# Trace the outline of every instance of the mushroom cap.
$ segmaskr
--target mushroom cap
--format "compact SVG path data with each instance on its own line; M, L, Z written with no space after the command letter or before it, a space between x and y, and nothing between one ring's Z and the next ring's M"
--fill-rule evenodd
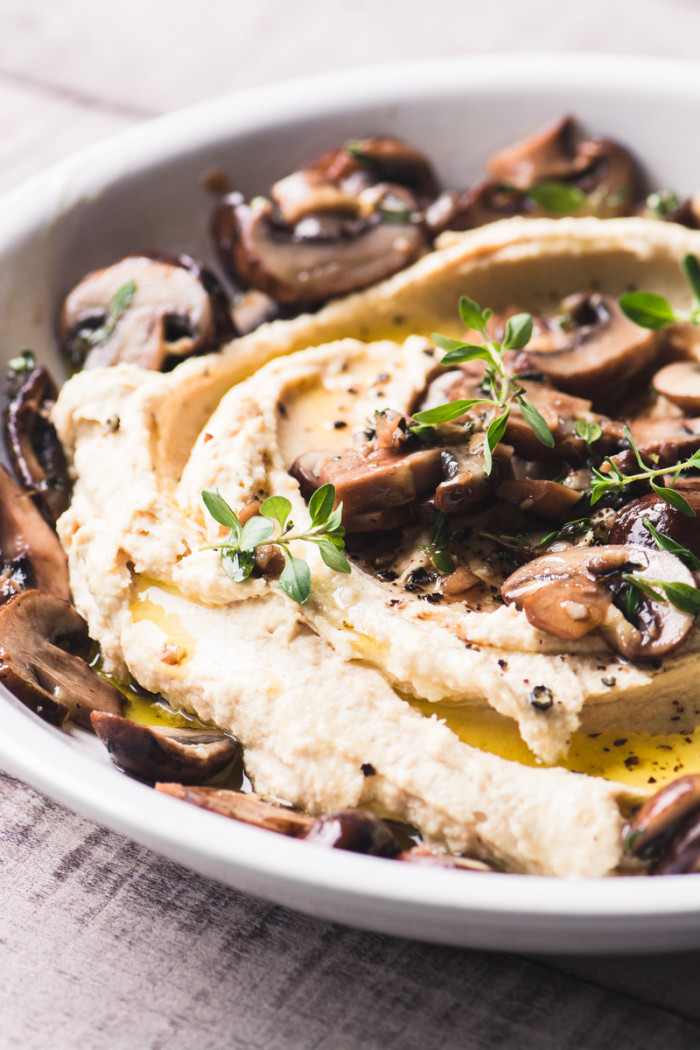
M30 496L17 486L6 470L0 466L0 548L5 565L24 559L31 565L31 586L54 595L68 602L70 594L67 559L55 532L42 516Z
M563 326L558 318L550 322L539 320L538 329L520 356L517 371L533 370L543 373L561 390L582 397L589 398L595 403L606 402L623 392L624 384L637 375L653 361L659 350L659 338L656 332L639 327L626 317L613 297L596 293L568 297L562 305L570 320Z
M59 317L59 334L65 351L79 355L87 345L86 368L110 366L118 362L125 362L156 370L161 368L169 356L183 357L215 347L235 334L225 295L215 277L189 256L176 257L136 255L126 257L106 268L89 273L66 297ZM116 310L115 305L124 289L130 291Z
M700 413L700 362L694 361L677 361L665 366L654 375L652 382L656 391L675 404L686 413L696 414Z
M46 369L40 366L33 370L9 400L4 415L4 428L5 444L15 478L23 487L31 492L45 519L53 525L69 505L71 487L65 455L49 417L49 412L57 396L56 385Z
M700 558L700 491L689 489L683 489L683 496L695 512L696 517L691 517L674 507L656 493L651 493L630 502L617 513L609 534L609 543L614 544L631 544L658 549L650 530L643 524L646 519L658 531L679 543Z
M319 302L377 282L413 262L425 249L426 236L421 224L409 218L404 221L381 221L378 211L369 219L358 219L343 212L306 214L298 225L281 224L276 218L271 201L256 197L249 205L236 193L218 203L213 220L213 230L224 264L244 287L253 286L281 303L304 304Z
M641 859L646 859L655 853L659 853L689 817L697 816L700 812L700 774L691 774L677 779L664 786L643 804L625 830L625 842L628 851Z
M94 710L120 714L125 700L118 690L95 672L83 658L89 655L91 645L86 623L70 603L45 592L33 589L17 595L0 607L0 681L22 702L46 721L61 726L68 717L83 728L91 728L90 715Z
M93 710L90 721L98 737L107 748L114 762L129 773L152 783L162 779L177 780L184 784L197 784L210 779L241 755L240 743L218 731L143 725L116 714Z
M658 602L641 593L637 624L632 624L612 602L624 574L631 572L642 582L653 587L660 582L682 583L694 588L696 584L691 573L679 559L668 552L628 544L572 548L566 551L548 554L527 563L508 577L502 585L501 594L505 601L524 611L530 623L537 628L562 639L576 639L598 627L611 648L630 659L641 660L656 659L676 649L686 638L694 623L694 616L677 608L668 601Z

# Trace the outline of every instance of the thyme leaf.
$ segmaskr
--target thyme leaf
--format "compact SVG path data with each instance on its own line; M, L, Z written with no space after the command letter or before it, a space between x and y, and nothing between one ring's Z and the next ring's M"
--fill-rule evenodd
M279 578L280 588L294 601L303 604L308 600L311 590L311 573L305 560L293 554L288 546L294 539L316 544L324 563L335 572L350 573L351 567L343 553L345 531L342 525L342 503L334 510L335 490L332 485L324 485L315 491L309 503L311 527L295 534L290 518L291 504L285 497L271 496L260 505L259 512L242 525L238 516L215 488L204 489L201 494L204 504L215 521L229 529L229 535L224 540L206 545L202 549L219 549L223 569L234 582L242 582L249 578L255 566L255 552L258 547L271 543L279 547L285 556L285 565Z

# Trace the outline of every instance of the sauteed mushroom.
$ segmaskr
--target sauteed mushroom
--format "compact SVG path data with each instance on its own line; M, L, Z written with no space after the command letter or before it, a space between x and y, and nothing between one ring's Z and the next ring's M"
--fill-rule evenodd
M623 392L625 383L638 374L654 360L659 348L658 333L637 326L625 316L613 298L596 293L571 296L561 304L565 316L545 319L538 317L535 333L518 360L517 371L538 371L549 377L560 390L579 396L589 398L595 403L612 400L611 393L616 399Z
M127 257L107 268L90 273L71 291L64 302L59 321L59 332L65 350L88 368L105 367L120 362L132 363L148 369L160 370L170 356L183 357L216 347L234 334L225 294L213 275L188 256L158 257L136 255Z
M302 835L305 840L332 848L383 857L395 857L400 853L401 848L395 836L386 823L367 810L361 809L348 809L324 815L315 820Z
M29 495L18 487L4 468L0 467L0 548L3 566L10 567L10 576L13 576L12 567L16 567L20 574L15 580L18 589L37 588L67 601L70 597L67 562L66 556L54 531L44 519ZM6 596L10 597L14 590L6 587Z
M307 167L276 182L268 199L258 196L248 203L240 193L231 194L218 204L212 220L213 234L225 266L244 287L251 286L285 304L312 304L372 284L413 262L427 246L427 235L421 211L437 193L431 166L422 154L396 139L375 138L360 140L320 156Z
M697 515L694 519L670 504L656 493L650 493L627 504L616 516L609 534L609 543L614 544L633 544L657 549L657 545L650 530L643 523L647 521L662 534L676 541L700 558L700 492L692 489L683 489L683 496Z
M625 841L627 850L632 854L644 860L656 855L660 855L673 836L691 819L700 815L700 775L696 774L679 778L666 785L643 804L626 828Z
M0 607L0 681L28 707L50 723L60 727L68 717L83 728L90 728L90 715L94 710L120 714L123 706L123 694L92 670L82 657L89 655L90 643L86 623L70 603L45 592L33 589L17 595Z
M9 400L4 417L5 445L16 479L34 497L46 520L53 524L67 508L70 500L70 484L65 455L48 415L57 395L57 387L44 367L33 369Z
M676 405L686 413L697 414L700 410L700 362L692 361L678 361L667 365L653 376L653 385L658 392Z
M241 754L241 747L237 741L217 731L142 725L113 713L94 711L90 719L93 728L116 764L128 772L146 781L154 782L164 778L173 778L184 784L199 784L216 775Z
M489 178L462 194L454 204L454 213L442 228L467 229L514 215L538 216L567 213L605 217L632 214L642 196L641 178L637 164L625 148L606 138L585 138L581 136L572 117L565 117L553 125L499 152L487 162ZM547 199L538 192L541 186L553 183L561 184L572 189L569 207L548 206Z
M388 826L371 812L361 809L348 809L314 818L289 806L269 801L258 795L211 787L188 787L180 783L157 782L155 786L158 791L233 819L285 835L300 838L333 848L386 857L396 857L402 849Z
M412 219L409 203L403 200L404 219L385 222L378 211L368 218L346 213L321 213L317 216L307 216L291 227L277 219L273 203L263 198L256 198L249 204L238 194L231 194L218 205L214 221L214 233L225 265L244 287L253 286L280 302L304 304L315 303L372 284L406 266L420 255L426 244L426 237L421 225Z
M684 640L692 628L694 616L677 608L669 602L652 600L642 591L635 623L630 622L612 603L625 573L632 573L644 584L654 586L661 582L679 582L695 588L693 576L680 560L667 552L629 544L582 548L572 548L567 551L546 555L527 563L507 578L501 589L502 598L523 610L532 625L559 638L576 639L598 627L611 648L630 659L640 660L655 659L676 649Z

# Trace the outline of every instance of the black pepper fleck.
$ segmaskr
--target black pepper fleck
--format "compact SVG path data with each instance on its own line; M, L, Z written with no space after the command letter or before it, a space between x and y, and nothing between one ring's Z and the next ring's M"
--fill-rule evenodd
M605 686L611 688L616 685L616 677L611 676L601 678L601 683Z
M508 662L504 659L499 659L498 662L498 666L505 672L508 668Z
M533 688L529 695L529 702L533 708L539 711L548 711L553 705L553 698L551 690L547 687L543 685L538 685Z
M616 747L624 746L627 742L627 738L620 738L614 741L613 742L613 746Z
M638 765L640 760L638 756L634 755L630 755L624 760L624 764L626 768L630 769Z
M338 430L346 428L348 425L346 421L340 420L336 420L333 424L334 429Z
M367 777L376 775L376 770L374 766L370 763L362 763L361 770L364 776Z

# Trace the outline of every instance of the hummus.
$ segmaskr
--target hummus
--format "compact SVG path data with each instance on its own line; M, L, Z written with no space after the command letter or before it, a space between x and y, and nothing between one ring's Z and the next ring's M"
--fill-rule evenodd
M391 280L292 321L272 323L228 345L222 353L187 361L166 375L124 366L81 373L64 386L53 414L58 433L73 463L76 481L73 503L58 525L68 555L74 601L101 646L105 669L120 680L131 679L242 739L247 770L258 792L286 799L314 814L356 804L416 826L432 847L476 856L522 872L593 876L614 873L622 863L621 831L631 791L624 784L548 766L566 754L577 727L667 732L679 698L696 692L694 671L700 639L697 630L660 666L630 663L611 650L596 632L568 642L536 629L514 605L432 604L402 590L395 593L354 559L349 575L336 574L323 563L316 548L296 540L292 548L311 567L312 595L304 606L291 601L274 579L230 580L212 548L223 533L205 511L200 492L214 485L234 510L271 493L289 499L296 527L309 523L307 504L288 468L308 448L342 449L382 406L408 413L440 360L425 335L435 330L459 337L455 307L461 293L501 311L513 305L536 312L572 293L597 288L616 296L632 286L652 288L681 309L691 300L677 263L688 252L700 253L700 234L672 225L633 220L509 220L443 241L444 246ZM430 710L490 709L517 728L537 764L528 766L468 745ZM547 689L551 705L532 704L536 689Z

